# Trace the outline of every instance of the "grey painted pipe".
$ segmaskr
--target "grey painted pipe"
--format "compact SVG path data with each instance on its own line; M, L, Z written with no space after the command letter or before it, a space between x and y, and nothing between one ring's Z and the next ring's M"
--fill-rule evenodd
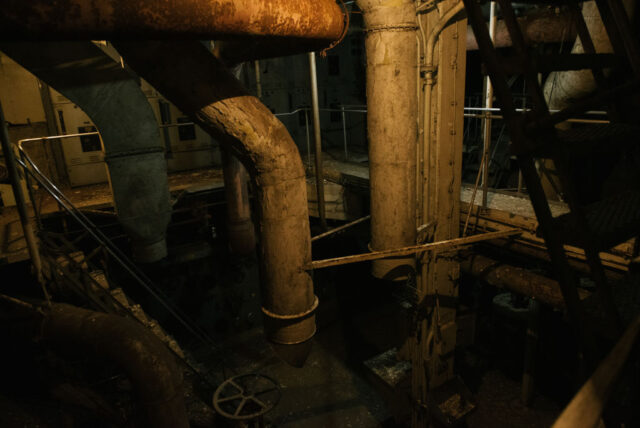
M311 261L311 249L305 171L296 145L283 124L255 97L250 95L225 67L200 42L117 42L116 47L130 66L206 131L215 138L243 163L253 180L258 212L260 243L261 296L267 337L281 357L293 365L302 365L310 349L310 340L315 333L315 311L318 301L314 294L311 276L303 267Z
M100 49L90 42L18 42L0 44L1 50L80 107L89 116L99 129L104 144L105 156L118 219L131 239L134 258L142 263L158 261L167 255L165 236L171 214L166 165L163 146L154 113L135 79Z

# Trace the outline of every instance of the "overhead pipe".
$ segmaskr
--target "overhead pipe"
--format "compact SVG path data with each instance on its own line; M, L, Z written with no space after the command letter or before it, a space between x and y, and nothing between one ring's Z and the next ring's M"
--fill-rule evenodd
M411 0L357 0L357 4L362 11L365 23L367 68L366 77L368 113L367 120L369 155L371 206L371 251L378 251L408 246L416 244L416 150L418 138L417 54L416 35L417 25L415 2ZM374 277L392 280L404 280L415 271L415 256L407 256L399 258L372 261L372 273Z
M0 40L75 40L142 39L146 40L175 39L213 40L244 37L264 37L294 39L301 41L323 41L327 44L340 38L344 28L344 17L339 5L333 0L176 0L159 2L151 0L58 0L54 2L47 0L4 0L0 17Z
M157 261L167 256L166 230L171 214L166 161L164 157L164 148L154 113L135 79L117 63L91 42L6 42L0 44L2 51L81 108L96 125L101 134L117 216L125 231L131 237L134 260L145 263Z
M571 15L565 12L558 12L546 10L540 12L536 12L517 19L525 40L526 44L551 43L556 43L573 41L576 35L575 26L571 25ZM496 48L512 47L512 42L506 24L504 20L498 20L495 29L495 36L492 42ZM478 50L478 45L471 26L467 27L467 51L473 51Z
M315 310L319 301L314 294L311 274L302 268L311 261L311 248L305 173L298 149L286 128L256 97L250 95L225 67L199 42L175 42L117 42L116 47L127 63L181 110L215 138L243 163L253 180L258 211L260 242L261 297L267 338L284 360L294 365L302 365L310 350L310 340L315 334Z
M6 296L0 296L4 315L14 315L15 321L4 319L4 334L15 340L37 340L68 352L73 351L83 355L88 352L96 356L113 361L124 371L131 382L136 395L137 402L145 420L144 425L153 428L189 428L189 420L184 400L182 372L171 353L162 342L139 323L131 319L115 315L91 311L65 304L54 303L50 305L35 306Z

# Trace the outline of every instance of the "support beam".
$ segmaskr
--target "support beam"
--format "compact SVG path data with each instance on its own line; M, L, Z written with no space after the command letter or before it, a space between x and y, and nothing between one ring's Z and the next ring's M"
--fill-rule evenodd
M35 234L33 222L28 214L25 196L23 190L19 173L8 133L7 124L1 104L0 106L0 143L5 163L11 184L24 236L31 261L39 282L43 284L42 271L42 264L37 241ZM43 288L46 299L49 299L45 288Z
M461 238L454 239L388 250L374 251L369 253L340 257L322 260L314 261L304 267L310 270L359 262L385 259L402 257L410 255L436 251L451 251L467 245L488 240L518 235L522 232L514 229L509 231L493 232Z
M592 428L598 425L605 405L622 370L640 333L640 316L637 316L630 324L614 348L600 364L594 373L578 392L553 425L552 428L573 428L577 427Z

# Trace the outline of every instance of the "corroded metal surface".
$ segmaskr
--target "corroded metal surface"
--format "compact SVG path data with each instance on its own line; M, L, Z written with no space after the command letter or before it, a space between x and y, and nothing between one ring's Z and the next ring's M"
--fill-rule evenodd
M371 190L371 251L377 251L408 246L416 243L416 152L418 135L417 61L416 29L417 25L414 2L406 0L392 2L375 0L358 1L366 25L367 89L369 158ZM390 280L405 280L415 269L414 256L400 258L377 260L372 265L373 276Z
M254 183L260 246L259 251L262 307L267 310L265 328L267 337L273 344L285 344L275 348L285 360L293 363L289 350L298 349L302 350L295 360L303 362L310 350L302 346L315 331L313 312L316 300L311 275L302 268L312 260L305 174L298 149L284 125L256 98L247 94L240 84L216 58L198 41L186 42L116 42L116 47L131 67L206 131L213 136L244 164ZM285 322L273 323L269 321L291 317Z
M344 27L343 13L334 0L173 0L160 2L147 0L60 0L53 2L46 0L5 0L0 18L0 37L5 40L38 39L103 39L126 38L173 38L216 39L243 36L269 36L306 39L337 40L342 34Z

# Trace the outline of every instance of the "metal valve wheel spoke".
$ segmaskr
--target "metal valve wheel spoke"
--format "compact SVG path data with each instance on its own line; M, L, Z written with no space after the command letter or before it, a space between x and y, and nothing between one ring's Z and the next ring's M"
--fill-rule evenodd
M281 395L280 389L276 381L267 376L256 374L249 374L232 377L226 380L218 387L213 396L213 403L214 407L219 414L228 419L237 420L248 420L260 417L275 407L279 400Z

